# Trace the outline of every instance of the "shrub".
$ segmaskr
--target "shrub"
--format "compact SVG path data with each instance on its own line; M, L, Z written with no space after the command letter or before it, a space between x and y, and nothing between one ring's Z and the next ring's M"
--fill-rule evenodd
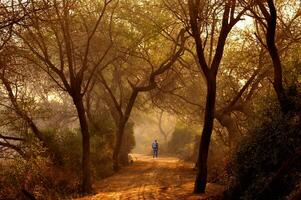
M233 157L229 167L229 173L232 178L229 189L226 193L224 199L251 199L271 199L275 200L279 199L283 199L293 191L300 180L301 170L301 156L297 154L301 146L301 125L300 112L296 112L297 110L285 116L282 115L276 106L272 107L271 105L262 111L264 117L261 118L262 122L251 130L248 136L241 141L237 151Z
M36 145L32 145L29 147L33 153L26 159L16 155L10 160L1 162L0 168L0 175L1 179L0 184L0 199L26 199L25 194L34 196L37 199L56 199L58 198L56 189L53 185L54 176L53 171L53 167L51 162L49 158L41 156L45 150L40 146Z
M195 142L196 132L190 128L189 128L185 126L177 125L173 133L172 134L170 141L168 143L168 150L167 152L172 155L178 156L183 159L190 160L192 160L192 153L194 150L195 146Z
M9 159L1 160L0 165L1 170L0 191L0 199L24 199L24 192L32 195L37 199L57 199L79 194L80 188L81 164L82 160L81 135L79 130L62 130L58 132L50 129L42 131L48 145L58 160L49 157L45 149L38 143L34 137L28 137L26 144L22 146L27 156L23 157L13 154L14 156ZM91 129L91 169L93 179L99 179L113 174L112 165L112 149L114 140L113 133L110 129L101 133Z

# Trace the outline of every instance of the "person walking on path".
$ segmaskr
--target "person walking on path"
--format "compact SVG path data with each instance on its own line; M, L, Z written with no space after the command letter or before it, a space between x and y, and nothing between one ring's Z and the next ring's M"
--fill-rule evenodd
M152 144L153 154L153 158L157 157L156 158L159 156L158 155L158 143L156 139Z

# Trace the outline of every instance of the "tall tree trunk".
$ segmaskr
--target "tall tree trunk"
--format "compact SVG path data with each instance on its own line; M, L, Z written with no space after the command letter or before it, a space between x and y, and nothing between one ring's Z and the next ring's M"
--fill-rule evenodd
M82 97L79 95L75 95L73 98L74 104L75 104L79 119L82 137L82 191L85 195L92 192L91 180L90 167L90 139L87 121Z
M275 45L275 44L268 42L268 50L270 54L273 63L274 71L274 79L273 86L277 96L281 109L283 113L287 113L289 110L289 103L287 98L285 92L282 81L282 68L281 63L278 52L277 48ZM270 40L269 38L268 41Z
M128 153L129 153L128 148L129 146L128 141L129 137L128 139L128 135L125 131L126 134L123 134L123 138L122 140L121 147L119 155L119 162L121 165L125 165L125 166L129 164Z
M119 156L122 143L123 140L124 130L126 122L125 122L121 120L116 131L115 145L113 153L113 169L114 171L118 171L120 169L119 160Z
M281 62L277 47L275 42L276 32L277 17L277 13L273 0L268 0L268 4L270 11L270 16L267 20L267 24L266 41L269 53L271 57L273 63L274 71L274 80L273 85L280 105L282 112L286 114L290 109L291 107L290 103L285 93L284 86L283 88L282 67Z
M140 91L136 88L133 90L128 103L126 107L126 109L123 115L121 116L120 117L117 123L118 123L118 127L116 131L115 148L114 146L113 157L113 169L114 171L118 171L120 167L119 164L119 156L123 138L125 126L128 121L129 118L133 107L139 92ZM146 91L148 91L147 89Z
M195 182L194 191L194 193L204 193L205 191L207 180L207 163L209 148L210 141L213 128L214 118L215 105L216 95L216 77L207 77L207 90L206 105L204 121L204 125L201 138L199 149L199 153L197 162L198 170Z

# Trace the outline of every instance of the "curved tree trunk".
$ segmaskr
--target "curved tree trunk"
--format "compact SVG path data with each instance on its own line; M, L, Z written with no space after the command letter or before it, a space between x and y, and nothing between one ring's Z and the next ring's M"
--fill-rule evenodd
M283 86L282 67L280 58L276 44L275 40L276 38L277 13L277 11L273 0L267 0L269 10L269 14L267 14L267 10L261 1L258 5L260 9L265 17L267 22L266 33L266 42L268 51L272 60L274 71L274 77L273 86L275 90L281 109L284 114L288 113L292 107L292 102L290 102L286 95L285 90Z
M216 118L219 122L220 124L226 128L228 132L228 136L229 144L230 149L234 148L237 141L239 130L237 125L233 118L232 118L230 113L221 113L220 115L216 114Z
M267 41L268 46L268 50L272 59L273 64L274 68L274 79L273 86L277 96L281 109L283 113L287 113L290 109L290 103L285 93L282 80L282 68L280 59L277 48L276 47L274 43L268 42ZM272 39L267 39L268 41Z
M286 113L289 111L289 103L287 98L285 92L283 85L282 70L281 61L279 55L278 50L275 44L275 40L276 20L276 14L274 17L272 14L271 20L269 23L269 28L268 28L266 37L268 49L269 53L271 57L274 69L274 79L273 86L275 90L279 103L283 112Z
M90 166L90 139L87 121L82 97L79 95L77 95L73 97L74 104L75 104L79 119L82 137L82 177L83 175L82 184L82 192L86 194L91 193L92 191L91 181Z
M208 78L207 83L207 92L206 103L205 116L204 125L202 133L201 140L199 148L199 153L197 162L198 170L194 188L194 193L204 193L205 191L207 180L207 163L209 148L210 141L213 128L214 118L215 103L216 97L216 79L215 77L213 78Z

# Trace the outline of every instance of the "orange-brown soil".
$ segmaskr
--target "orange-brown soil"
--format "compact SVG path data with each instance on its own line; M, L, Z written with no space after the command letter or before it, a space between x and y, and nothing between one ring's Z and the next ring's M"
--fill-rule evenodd
M153 159L152 157L138 154L133 154L132 156L134 161L132 165L122 168L119 172L112 176L95 183L94 185L95 195L87 196L79 199L82 200L198 200L213 199L221 193L224 187L208 183L206 194L198 195L193 195L192 193L195 175L193 171L193 164L181 161L179 159L170 157L162 157Z

